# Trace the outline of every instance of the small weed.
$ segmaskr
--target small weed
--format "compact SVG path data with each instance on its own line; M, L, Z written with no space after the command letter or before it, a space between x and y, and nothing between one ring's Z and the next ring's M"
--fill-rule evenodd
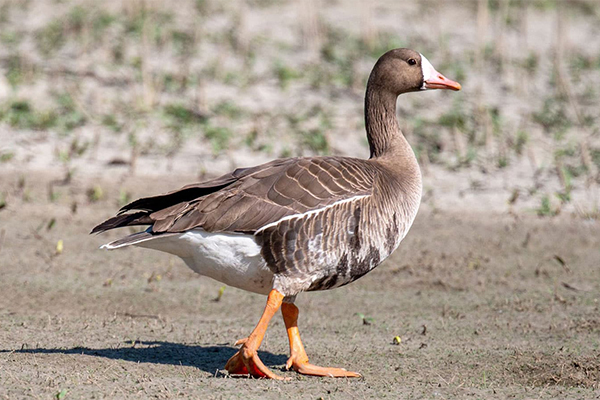
M206 117L197 112L190 109L181 104L170 104L165 106L163 110L163 114L170 120L172 126L181 126L201 123L206 121Z
M571 200L571 196L570 191L560 191L562 192L557 192L556 195L561 202L562 203L569 203Z
M377 59L386 52L391 49L405 47L407 46L406 42L396 34L392 32L386 31L378 32L378 33L375 39L372 44L364 43L364 41L359 39L360 41L359 43L360 47L365 47L368 49L370 57Z
M145 9L141 8L136 10L136 12L129 14L126 19L124 24L126 33L137 37L141 37L144 24L144 21L146 17L146 13Z
M590 148L590 154L593 164L594 162L599 169L600 167L600 147L596 147L598 148Z
M579 209L578 211L578 215L582 218L592 220L600 220L600 208L596 205L594 205L591 209L587 209L587 210L583 209Z
M280 151L279 156L279 158L287 158L292 156L292 152L290 148L286 147L285 147Z
M458 103L454 103L453 108L447 112L441 115L438 120L438 124L445 127L451 128L455 127L464 132L466 129L468 118Z
M102 10L98 10L91 18L92 35L95 42L101 41L104 38L106 29L118 19L116 17Z
M359 316L364 326L365 325L371 325L374 321L374 319L370 317L366 317L364 314L360 313L356 313L355 315Z
M67 393L67 389L63 389L55 395L56 400L62 400L66 397Z
M4 3L0 3L0 24L5 25L9 20L11 8L11 4L7 2L2 2Z
M165 91L173 93L176 93L184 89L185 89L186 84L185 80L180 79L173 74L169 73L165 73L162 78L162 84Z
M550 197L548 195L544 195L543 197L542 195L540 206L536 210L538 216L555 216L558 214L558 210L553 208L551 205Z
M67 133L85 124L87 120L85 116L78 108L74 100L70 94L65 92L57 94L54 97L57 104L56 111L57 113L55 123L56 127L63 133Z
M131 202L131 194L127 191L126 190L121 188L119 194L118 202L117 202L119 207L121 207Z
M514 145L514 149L517 155L522 155L524 147L529 141L529 137L528 133L522 130L517 131L516 139Z
M76 137L72 139L69 149L69 153L70 157L74 157L72 156L78 157L82 156L89 147L90 143L88 141L80 142L80 138Z
M10 84L13 89L17 87L21 83L23 79L21 60L21 57L17 55L12 55L14 56L9 56L6 62L7 68L6 78Z
M529 75L533 75L537 70L539 65L539 56L534 52L532 50L522 63L522 67L526 70Z
M326 136L324 132L320 129L312 129L301 133L302 144L306 146L313 151L319 154L326 154L329 150L329 144Z
M195 6L196 10L200 15L204 16L208 15L210 11L211 1L212 0L196 0L195 2Z
M72 8L67 16L66 21L68 29L73 33L80 37L86 23L88 16L88 9L80 5L77 5Z
M171 31L171 41L175 51L179 55L188 57L192 54L195 47L195 43L194 36L188 32L177 30Z
M29 189L24 189L21 196L23 201L26 202L30 202L32 199L32 195Z
M509 164L509 159L505 156L499 156L497 162L497 167L501 169L507 167Z
M56 202L61 196L60 192L56 191L52 185L51 184L48 188L48 200L52 203Z
M279 60L274 63L273 68L273 73L277 78L280 86L284 91L288 87L292 80L297 79L301 77L301 72L297 71L292 68L285 65Z
M8 55L6 59L6 78L13 89L24 83L31 83L36 76L38 71L38 69L35 64L31 62L28 58L16 53Z
M547 134L553 134L556 140L561 139L566 131L569 129L572 124L565 112L565 107L559 99L553 97L544 99L544 104L541 110L532 114L533 121L541 125Z
M118 133L122 130L122 126L118 121L114 114L107 114L103 116L102 115L101 124L110 129L116 133Z
M124 41L122 37L118 37L120 38L115 39L114 44L113 42L110 49L110 53L116 65L117 64L122 64L124 60Z
M0 163L5 163L11 161L14 157L14 152L8 151L3 151L5 152L0 152Z
M228 100L226 100L218 103L214 106L212 110L214 114L224 116L230 119L234 120L242 118L245 114L245 111L233 102Z
M258 137L258 130L254 129L248 133L244 140L244 144L248 147L252 149L253 148L255 148L256 141Z
M28 101L24 100L16 100L9 104L6 110L0 109L0 119L6 122L13 127L20 129L42 130L50 128L56 124L57 116L52 112L36 112Z
M92 202L96 202L100 200L104 197L104 193L102 187L98 185L93 186L93 187L88 189L86 193L89 201Z
M66 42L66 38L62 21L58 20L54 20L39 30L35 35L38 49L44 56L49 56L56 51L62 48Z
M64 149L60 150L58 150L56 154L57 158L60 162L64 164L68 164L71 160L71 157L70 152Z
M503 122L501 112L499 108L495 107L493 107L488 110L491 120L494 134L498 136L502 134L502 130Z
M440 136L439 130L431 122L418 117L412 120L411 123L413 127L413 133L415 136L416 147L420 153L426 153L431 162L438 162L440 158L440 154L444 148L444 144Z
M234 136L228 128L219 126L214 126L208 123L203 125L204 135L210 142L212 147L213 154L215 155L228 148L230 139Z
M461 161L462 164L466 166L471 166L473 162L477 159L477 151L474 147L470 146L469 146L466 153L463 157Z

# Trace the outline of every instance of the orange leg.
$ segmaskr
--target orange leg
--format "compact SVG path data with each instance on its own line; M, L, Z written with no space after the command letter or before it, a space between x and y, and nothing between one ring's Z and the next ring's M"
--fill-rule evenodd
M283 303L281 307L284 320L289 340L290 350L290 357L285 365L287 369L292 368L300 374L319 376L342 377L360 377L360 374L346 370L342 368L331 368L321 367L310 364L299 334L297 324L297 320L299 312L298 308L294 304L288 303Z
M262 342L269 323L272 318L281 306L284 295L273 289L268 296L266 307L257 325L248 338L239 340L235 345L242 344L242 346L238 352L229 359L225 367L230 374L248 374L258 378L266 378L283 380L284 378L271 372L262 362L258 356L257 351Z

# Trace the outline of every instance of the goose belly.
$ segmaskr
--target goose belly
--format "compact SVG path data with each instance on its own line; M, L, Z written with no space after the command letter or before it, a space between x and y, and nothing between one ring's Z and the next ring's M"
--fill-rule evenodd
M149 248L173 254L182 258L187 265L197 273L214 279L225 284L245 290L262 294L268 294L273 284L273 274L267 265L261 254L261 249L252 235L232 233L211 233L197 228L177 235L162 237L140 243L136 246Z

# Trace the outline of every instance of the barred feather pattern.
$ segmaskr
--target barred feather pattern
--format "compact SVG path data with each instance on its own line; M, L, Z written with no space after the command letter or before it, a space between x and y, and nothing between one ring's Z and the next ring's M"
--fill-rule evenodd
M413 182L409 190L404 189L398 185L377 191L370 195L360 196L334 204L319 211L285 219L278 223L256 233L257 240L262 247L262 255L275 274L274 288L286 294L294 294L304 291L327 290L345 285L363 276L382 262L397 248L409 229L417 213L421 193L420 182Z

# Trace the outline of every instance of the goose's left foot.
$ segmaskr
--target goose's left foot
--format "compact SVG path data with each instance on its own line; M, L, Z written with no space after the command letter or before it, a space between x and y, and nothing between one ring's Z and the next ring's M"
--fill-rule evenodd
M303 358L299 357L291 356L288 360L286 367L288 369L293 368L297 372L301 374L307 375L329 377L362 377L359 373L348 371L344 368L326 367L322 367L314 365L309 363L308 360L304 361L299 361Z
M290 347L290 357L285 365L287 369L292 368L300 374L318 376L341 377L362 377L358 373L346 370L342 368L324 367L317 366L309 363L309 360L302 343L297 325L298 309L294 304L288 303L283 303L282 308L282 312L288 335Z
M256 351L243 345L241 349L233 356L228 361L225 367L230 374L235 375L250 375L256 378L264 378L280 380L284 380L284 378L274 373L262 363Z

